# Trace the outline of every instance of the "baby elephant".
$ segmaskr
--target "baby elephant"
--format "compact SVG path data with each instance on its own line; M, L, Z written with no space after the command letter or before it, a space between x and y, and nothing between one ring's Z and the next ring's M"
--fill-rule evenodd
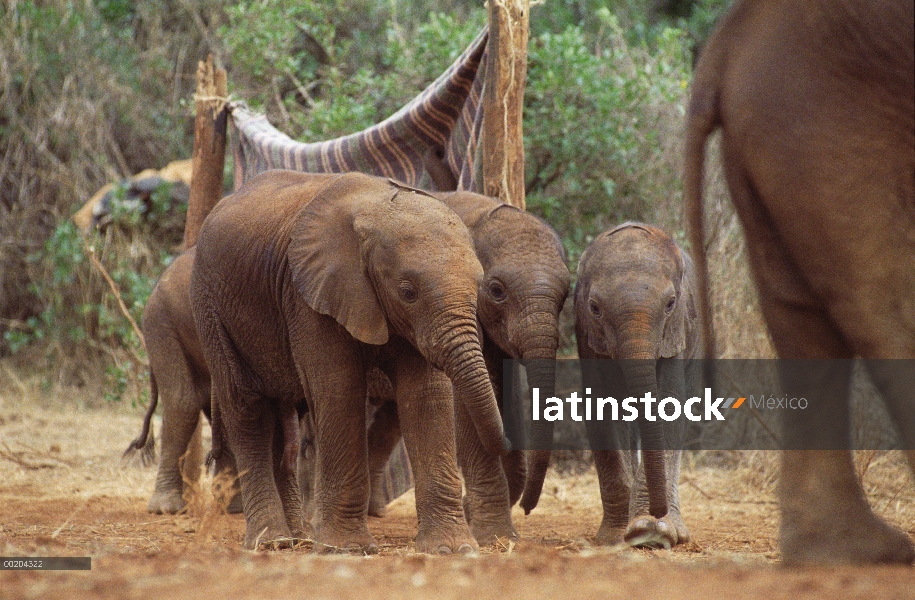
M160 397L163 405L161 456L154 490L148 505L149 512L175 514L185 507L185 473L199 472L200 452L191 442L201 412L210 415L210 376L195 327L190 302L190 280L196 249L191 248L176 258L163 273L149 298L143 314L142 326L150 367L150 404L144 420L142 433L127 449L125 456L145 447L152 417ZM233 456L227 451L216 464L216 472L227 472L234 481L236 473ZM241 512L241 499L236 481L228 492L232 498L227 507L229 513ZM182 456L186 465L181 469Z
M665 232L654 226L637 223L626 223L598 236L583 254L579 264L575 298L577 343L580 359L638 360L620 369L629 395L640 397L650 390L657 399L671 396L681 398L702 373L696 361L672 360L701 358L701 335L693 295L692 261ZM630 451L594 451L604 512L597 538L600 544L614 544L625 540L635 546L668 547L688 541L689 533L681 517L678 492L681 450L645 451L647 439L663 439L667 448L675 448L682 443L684 432L682 420L671 422L638 423L643 452L641 461ZM587 368L584 373L586 386L589 375Z

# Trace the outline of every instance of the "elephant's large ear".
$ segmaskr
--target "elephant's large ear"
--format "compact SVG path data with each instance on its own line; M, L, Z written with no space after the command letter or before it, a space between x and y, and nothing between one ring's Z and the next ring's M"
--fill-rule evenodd
M677 294L675 308L666 323L661 342L660 355L665 358L672 358L677 356L686 349L687 332L691 322L698 318L690 283L689 268L689 259L678 247L676 250L680 277L677 287Z
M387 319L362 261L361 236L354 224L358 213L370 210L372 205L389 201L399 190L384 180L358 174L345 174L334 180L318 192L312 200L299 211L293 222L288 253L293 282L310 307L320 313L331 316L355 338L365 343L380 345L388 341Z

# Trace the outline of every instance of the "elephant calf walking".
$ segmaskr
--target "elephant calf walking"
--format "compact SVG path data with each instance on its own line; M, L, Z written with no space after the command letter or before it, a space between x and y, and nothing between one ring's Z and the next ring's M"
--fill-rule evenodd
M599 235L581 256L575 293L576 329L579 359L610 359L626 361L618 373L629 396L642 397L649 391L656 397L684 397L685 391L693 388L701 369L694 361L680 360L701 358L701 332L692 291L694 286L691 260L666 233L654 226L637 223L626 223ZM613 544L625 541L641 546L667 547L688 541L690 534L681 517L678 489L681 451L675 449L682 443L685 432L682 419L671 423L639 421L638 434L642 445L641 460L627 450L594 450L604 515L597 537L599 544ZM535 507L545 473L545 465L532 469L522 505L528 511ZM598 387L606 371L596 372L583 363L584 386ZM534 426L548 429L547 439L551 439L552 429L541 421ZM623 438L623 448L635 446Z
M143 314L142 326L150 368L150 404L144 419L143 433L126 449L125 456L146 446L151 419L161 398L163 408L161 453L154 491L148 503L148 512L174 514L185 508L185 478L188 472L199 471L201 461L199 448L193 448L192 440L201 412L210 417L210 374L203 356L203 351L194 324L190 300L190 280L196 249L191 248L176 258L163 273L149 298ZM241 512L241 498L238 492L235 465L231 453L226 452L216 464L216 473L226 473L233 480L227 510L232 513Z
M415 475L419 551L436 553L467 552L477 547L463 516L454 440L455 406L465 410L486 453L500 455L506 446L499 410L487 372L476 328L477 295L483 272L465 225L451 209L434 197L385 179L356 174L317 175L271 170L254 178L214 208L201 229L190 286L194 320L212 376L214 455L219 456L223 438L237 460L246 524L245 546L250 548L303 535L301 500L295 476L281 465L285 451L280 416L305 397L314 420L316 479L314 538L318 550L378 549L367 528L368 476L365 412L367 371L376 365L393 381L402 431Z

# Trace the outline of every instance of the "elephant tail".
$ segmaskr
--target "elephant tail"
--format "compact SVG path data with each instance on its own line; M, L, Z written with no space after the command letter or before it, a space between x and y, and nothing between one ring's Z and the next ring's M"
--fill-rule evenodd
M726 69L728 43L721 31L726 24L722 23L711 37L699 58L694 75L687 116L684 168L684 206L691 249L695 270L696 288L696 297L701 318L705 358L715 358L715 340L708 286L709 277L705 242L706 236L703 217L703 182L707 139L721 124L721 108L720 103L723 75ZM741 21L740 11L732 11L722 20Z
M151 421L157 407L158 401L158 389L156 379L154 373L150 370L150 401L145 415L141 432L138 438L132 441L123 454L122 459L131 459L135 456L138 456L139 463L144 467L155 463L157 458L155 444L155 436Z

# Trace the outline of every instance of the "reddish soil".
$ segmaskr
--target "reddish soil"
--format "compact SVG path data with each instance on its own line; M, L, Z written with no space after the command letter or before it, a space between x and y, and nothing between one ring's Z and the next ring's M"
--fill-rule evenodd
M408 598L533 597L644 598L699 598L736 597L766 600L781 598L915 598L915 569L904 567L859 567L788 569L778 565L775 489L776 457L766 453L711 453L687 455L681 485L684 516L694 541L670 551L649 551L591 546L601 516L594 470L579 476L550 476L540 506L528 517L516 508L515 521L523 540L512 548L500 545L483 548L478 557L429 557L412 551L416 525L412 493L393 502L385 519L370 519L369 526L382 547L378 557L314 556L308 547L272 552L242 551L243 517L222 514L212 499L207 481L186 514L175 516L147 514L146 501L153 486L156 468L122 464L119 455L140 429L139 410L117 407L60 409L65 398L33 398L23 402L15 389L0 392L0 556L92 556L92 571L0 571L0 597L43 598L103 597L168 598L306 596L310 598L404 597ZM898 455L869 454L856 457L874 511L911 535L915 534L915 490Z

